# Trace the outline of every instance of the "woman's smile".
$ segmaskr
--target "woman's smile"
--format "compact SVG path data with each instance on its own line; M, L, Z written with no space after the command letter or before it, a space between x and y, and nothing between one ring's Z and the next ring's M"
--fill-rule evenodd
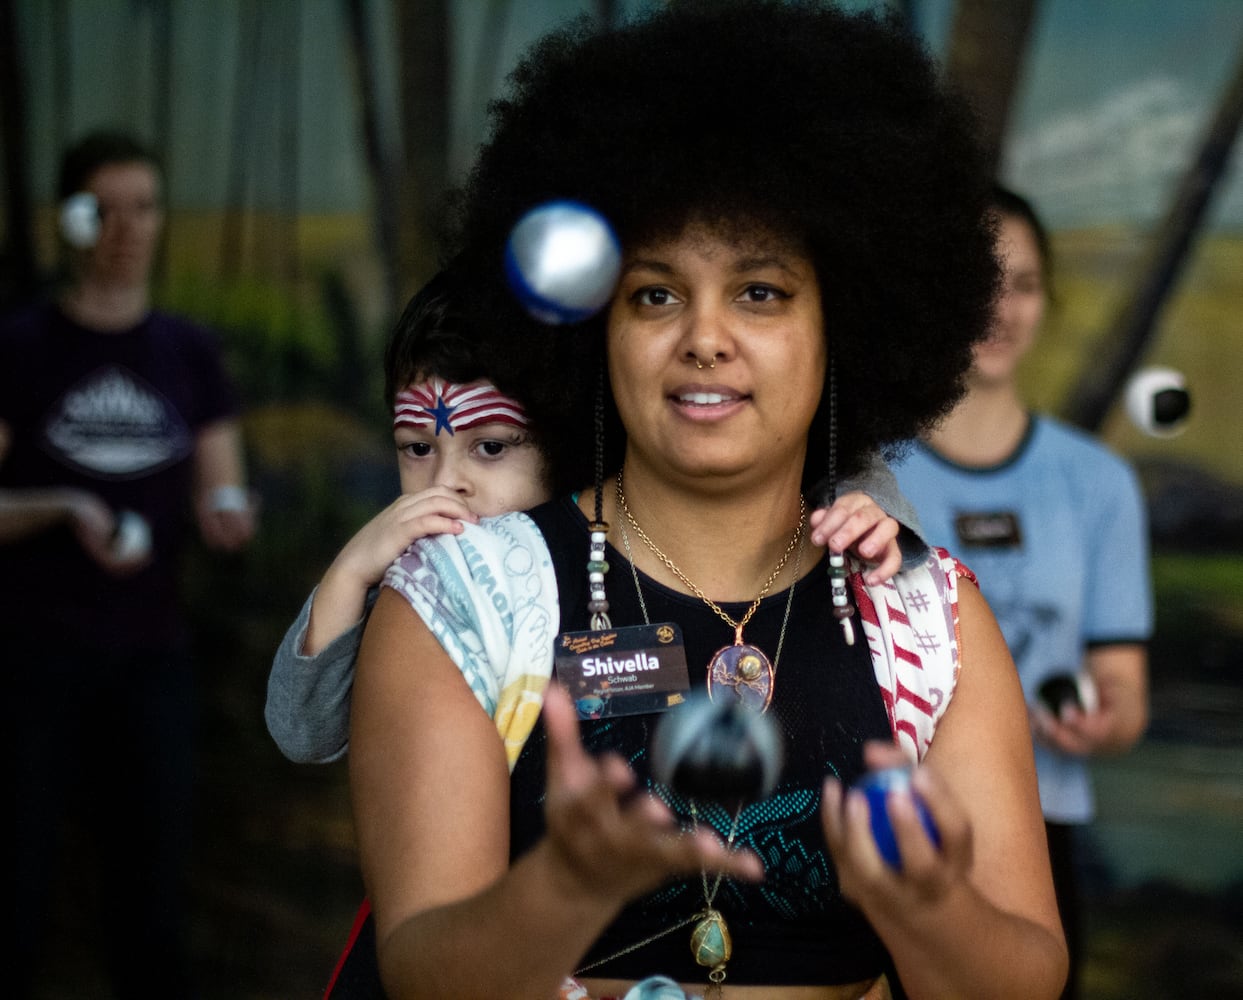
M709 420L724 419L737 413L750 399L749 394L731 388L719 386L701 386L693 385L680 387L670 394L669 399L681 415L692 420Z

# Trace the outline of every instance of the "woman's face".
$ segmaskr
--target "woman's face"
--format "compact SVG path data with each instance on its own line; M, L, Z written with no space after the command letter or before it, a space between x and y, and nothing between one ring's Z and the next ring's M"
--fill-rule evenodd
M994 309L993 326L988 338L975 346L972 380L986 383L1009 382L1014 378L1018 364L1032 346L1044 315L1046 300L1043 266L1037 242L1029 224L1022 218L1006 215L1001 217L998 235L998 253L1003 265L1003 284Z
M163 221L160 193L160 180L155 170L145 162L105 164L94 172L83 187L98 200L101 224L99 238L85 258L85 275L91 281L106 285L129 287L144 284L148 279Z
M786 473L801 478L807 433L823 392L827 357L819 286L811 260L792 242L761 233L739 241L701 225L691 225L678 236L628 250L608 319L608 349L613 392L627 435L627 462L646 462L666 477L700 480L709 475L727 486Z

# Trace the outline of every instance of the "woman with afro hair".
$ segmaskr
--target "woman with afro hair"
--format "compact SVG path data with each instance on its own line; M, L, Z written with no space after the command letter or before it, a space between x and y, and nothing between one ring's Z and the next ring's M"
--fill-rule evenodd
M539 42L513 74L509 96L493 105L493 129L459 198L451 242L479 279L472 308L490 329L488 369L526 402L541 445L564 478L553 502L418 543L390 568L362 643L353 702L349 766L362 869L375 915L379 969L389 997L720 997L726 1000L843 1000L860 997L1057 997L1067 960L1050 877L1023 698L1001 634L969 571L940 550L885 584L871 584L839 554L824 508L841 476L858 471L869 454L915 436L954 406L976 341L985 334L998 274L986 208L989 189L969 115L899 23L815 4L717 0L670 4L603 34L580 22ZM557 197L589 203L614 225L622 250L621 280L602 314L574 327L546 327L525 316L506 291L501 263L508 232L529 208ZM627 688L666 683L669 704L707 689L718 705L736 697L773 721L783 757L771 794L737 807L658 782L648 752L661 712ZM872 836L868 801L854 785L870 770L909 767L912 791L890 792L885 806L899 853L887 861ZM632 666L661 660L655 681Z

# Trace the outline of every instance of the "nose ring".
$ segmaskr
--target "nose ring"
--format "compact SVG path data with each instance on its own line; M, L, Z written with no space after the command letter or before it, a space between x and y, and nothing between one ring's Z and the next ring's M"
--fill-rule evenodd
M696 355L695 360L697 369L701 370L705 367ZM714 358L707 367L710 369L715 369L715 358Z

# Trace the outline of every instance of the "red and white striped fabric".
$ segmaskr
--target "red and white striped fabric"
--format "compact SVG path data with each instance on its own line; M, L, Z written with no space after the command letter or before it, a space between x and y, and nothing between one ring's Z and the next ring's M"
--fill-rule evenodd
M890 580L875 586L864 585L860 572L851 573L851 584L895 741L914 763L925 755L936 727L950 700L958 677L960 645L958 610L958 579L962 576L977 584L975 575L943 549L933 548L926 562L916 569L898 573Z
M443 429L452 435L457 431L486 424L499 423L525 428L529 421L522 405L485 380L464 384L448 382L438 377L433 377L419 384L409 386L397 394L394 409L394 427L405 425L432 429L437 436Z

